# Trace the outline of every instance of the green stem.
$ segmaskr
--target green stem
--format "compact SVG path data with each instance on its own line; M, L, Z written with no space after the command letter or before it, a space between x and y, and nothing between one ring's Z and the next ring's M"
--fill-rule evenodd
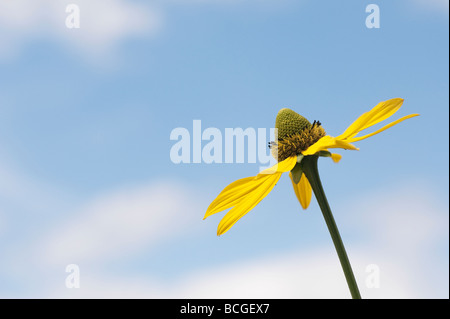
M302 161L303 167L303 171L311 185L322 212L340 261L351 295L353 299L362 299L352 270L346 251L333 216L321 183L317 167L318 157L316 154L311 156L306 156Z

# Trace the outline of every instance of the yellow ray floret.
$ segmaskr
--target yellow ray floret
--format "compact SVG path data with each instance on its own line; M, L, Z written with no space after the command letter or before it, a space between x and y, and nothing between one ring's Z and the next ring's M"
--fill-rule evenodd
M291 172L289 175L294 189L295 194L301 205L303 209L307 209L310 203L312 195L312 189L310 184L304 173L301 176L300 180L296 185L293 179Z
M292 170L297 161L296 157L291 157L265 170L253 177L249 177L241 179L232 183L225 188L210 205L207 210L204 219L211 215L229 208L233 207L224 217L219 224L217 233L220 235L226 232L234 223L257 205L273 188L283 173Z

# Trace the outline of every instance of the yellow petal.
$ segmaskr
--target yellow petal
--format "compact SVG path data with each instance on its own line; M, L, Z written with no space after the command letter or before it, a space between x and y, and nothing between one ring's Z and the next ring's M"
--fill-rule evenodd
M305 156L310 155L312 155L322 150L326 150L330 148L340 148L352 150L359 150L355 146L343 140L342 140L326 135L320 139L314 144L309 147L308 149L301 153Z
M336 153L332 153L325 149L324 152L326 152L325 154L321 154L319 151L319 156L330 157L333 161L335 163L339 163L342 157L342 155Z
M331 157L334 163L339 163L340 159L341 161L342 155L335 153L331 153Z
M388 118L397 112L404 100L400 98L396 98L381 102L369 111L363 114L354 121L344 132L344 133L335 138L339 139L347 139L353 137L361 131L382 121Z
M293 168L297 162L297 156L293 156L286 159L263 171L256 176L257 179L262 177L268 174L281 173L287 172L293 169Z
M297 198L301 205L303 209L307 209L310 203L312 195L312 189L310 184L308 180L305 175L306 174L302 174L301 178L298 184L295 184L292 177L292 176L291 172L289 175Z
M371 112L372 113L369 122L363 126L362 130L379 123L390 117L398 111L402 105L404 100L400 98L394 98L396 99L391 99L387 101L379 103Z
M247 196L259 188L265 181L268 175L279 174L289 171L296 165L296 157L291 157L265 170L254 177L249 177L237 180L226 187L223 190L209 206L203 219L205 219L210 216L221 211L225 210L237 205Z
M234 206L248 194L252 192L264 182L264 180L256 180L255 177L248 177L236 181L227 186L216 198L209 206L205 214L204 219L218 212L225 210Z
M221 235L228 231L236 222L252 209L271 191L278 181L282 174L283 173L277 173L273 174L266 174L265 177L259 178L264 182L256 189L250 193L225 215L223 219L219 223L217 231L217 235Z
M360 137L352 138L349 139L349 142L356 142L362 140L380 133L385 130L407 119L417 116L419 116L419 114L412 114L405 116L389 124L374 132Z

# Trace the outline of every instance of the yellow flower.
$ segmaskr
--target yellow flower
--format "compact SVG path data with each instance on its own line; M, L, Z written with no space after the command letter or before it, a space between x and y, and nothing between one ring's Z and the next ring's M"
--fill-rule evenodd
M271 145L278 155L279 163L253 177L249 177L238 180L227 186L208 207L204 219L216 213L232 208L218 224L217 235L224 234L241 218L258 204L273 188L283 173L290 171L290 176L296 196L304 210L308 207L312 196L312 190L308 180L297 164L304 156L317 155L331 157L334 162L339 162L342 156L338 154L332 154L328 150L334 148L340 148L350 150L358 150L352 143L362 140L377 134L407 119L417 116L418 114L407 115L369 134L357 137L360 132L387 119L397 112L403 103L403 99L395 98L378 104L374 108L358 117L342 134L336 137L326 135L319 122L309 123L306 119L289 109L282 109L277 116L276 126L278 130L278 141L272 143Z

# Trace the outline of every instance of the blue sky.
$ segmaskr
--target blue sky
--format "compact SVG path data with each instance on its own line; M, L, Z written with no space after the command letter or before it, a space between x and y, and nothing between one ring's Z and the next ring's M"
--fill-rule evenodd
M193 120L202 120L202 128L272 128L279 108L289 107L311 120L320 120L328 134L338 136L350 123L379 102L398 96L406 100L395 118L416 112L420 115L358 144L360 151L340 151L344 159L338 164L323 158L319 164L323 183L364 298L448 298L448 145L449 121L448 66L448 1L434 0L358 2L354 1L189 0L153 1L65 1L47 0L39 2L0 0L0 255L0 298L148 297L153 298L349 298L349 293L334 249L315 199L307 211L301 210L286 174L271 193L227 233L218 238L215 231L223 213L201 220L209 204L226 185L239 178L257 174L259 164L174 164L170 158L170 132L180 126L192 131ZM80 7L80 29L67 29L65 7L72 2ZM380 29L367 29L365 7L372 2L380 7ZM80 289L65 287L68 264L78 264L80 271ZM379 267L380 288L367 287L368 265Z

